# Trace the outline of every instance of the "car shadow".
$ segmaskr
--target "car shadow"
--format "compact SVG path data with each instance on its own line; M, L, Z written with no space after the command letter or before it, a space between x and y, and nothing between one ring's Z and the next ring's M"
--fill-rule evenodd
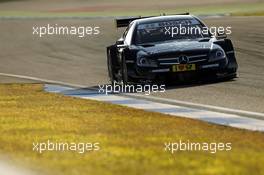
M138 85L145 86L149 85L148 86L146 89L143 90L148 91L151 85L156 85L160 87L161 85L165 85L165 90L181 89L186 88L190 88L199 86L203 86L211 84L218 84L226 82L231 82L236 81L235 79L225 78L217 78L219 79L213 78L200 78L196 79L183 81L172 81L168 83L149 83L131 84L127 84L127 86L128 88L132 86L134 86L135 89L132 91L122 91L118 90L122 88L119 88L126 85L121 84L115 84L116 91L115 92L109 92L106 94L122 94L127 93L125 94L132 93L139 93L139 92L135 90ZM103 84L101 85L95 86L91 86L83 89L83 90L86 89L93 90L98 92L98 94L103 93L101 94L105 93L106 89L107 89L110 91L111 91L111 86L113 91L114 89L114 85L108 84Z
M160 84L134 84L131 86L131 84L128 84L128 88L129 87L135 86L133 91L120 91L122 85L118 84L116 84L116 88L114 92L113 85L109 84L101 84L103 85L94 86L90 86L83 88L68 87L59 85L49 85L44 88L48 91L55 92L60 92L65 95L80 96L91 96L98 97L104 95L116 95L129 94L134 94L139 93L137 94L143 93L148 91L151 93L154 91L149 91L149 88L151 88L151 86L155 85L159 87L162 85ZM195 80L182 82L178 82L166 84L162 84L165 85L165 90L171 90L176 89L189 88L197 86L205 86L203 85L222 83L228 81L235 81L237 80L216 79L197 79ZM145 86L148 88L143 88L141 92L137 92L139 91L135 89L138 85Z
M166 89L169 90L178 89L189 88L199 86L203 86L211 84L218 84L226 82L233 82L237 80L235 79L224 78L218 79L205 78L201 78L199 79L186 81L176 82L166 84Z

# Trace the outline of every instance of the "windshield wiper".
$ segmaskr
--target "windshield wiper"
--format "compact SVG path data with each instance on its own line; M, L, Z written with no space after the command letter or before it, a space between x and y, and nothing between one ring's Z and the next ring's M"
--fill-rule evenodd
M142 44L139 46L146 47L152 47L156 45L152 44Z
M202 38L197 41L201 42L206 42L210 41L211 38Z

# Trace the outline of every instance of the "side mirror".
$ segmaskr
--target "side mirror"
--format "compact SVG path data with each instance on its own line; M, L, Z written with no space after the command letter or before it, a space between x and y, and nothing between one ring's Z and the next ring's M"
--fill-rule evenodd
M116 45L124 45L124 40L125 39L121 38L120 39L116 41Z
M228 36L224 33L217 33L216 38L217 39L226 39L227 37Z

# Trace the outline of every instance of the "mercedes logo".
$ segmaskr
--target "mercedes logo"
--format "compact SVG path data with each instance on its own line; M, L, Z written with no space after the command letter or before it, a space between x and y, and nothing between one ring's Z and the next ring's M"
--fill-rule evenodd
M182 56L179 56L179 63L182 64L187 64L189 61L188 57L184 55L180 55Z

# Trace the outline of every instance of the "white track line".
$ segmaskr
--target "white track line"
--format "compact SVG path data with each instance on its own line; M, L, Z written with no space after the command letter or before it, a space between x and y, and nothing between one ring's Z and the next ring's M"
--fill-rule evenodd
M238 115L214 112L198 109L191 108L168 104L161 103L145 100L111 94L110 95L100 94L96 90L82 89L77 89L58 85L54 85L47 84L45 87L45 91L50 92L56 93L60 93L65 95L79 98L88 99L107 102L134 108L138 109L142 109L148 111L157 112L174 116L181 116L189 118L196 119L212 123L217 124L239 128L251 130L256 131L264 131L264 120L260 120L238 116Z
M26 79L29 80L41 82L53 84L57 84L69 86L74 87L83 88L88 87L83 85L77 84L67 83L65 82L52 80L40 78L30 76L22 75L13 74L5 73L0 73L0 76L4 76L16 78Z
M243 116L247 116L259 119L264 119L264 113L253 112L249 111L234 109L209 105L195 103L183 101L171 99L167 99L158 97L141 95L142 94L124 94L127 96L139 98L154 101L161 102L169 104L173 104L183 106L194 108L202 109L207 110L221 112L232 114L240 115Z
M242 116L251 117L259 119L264 119L264 114L262 113L248 111L221 107L210 105L201 104L183 101L171 99L159 98L161 97L148 96L140 94L121 94L121 96L126 96L131 97L144 99L153 101L182 106L193 108L203 109L204 110L215 111L225 113L234 114ZM87 86L82 85L78 84L74 84L65 82L52 80L40 78L29 76L13 74L5 73L0 73L0 76L5 76L17 78L25 79L42 82L46 83L63 85L72 87L83 88L87 88ZM97 90L93 88L92 90Z

